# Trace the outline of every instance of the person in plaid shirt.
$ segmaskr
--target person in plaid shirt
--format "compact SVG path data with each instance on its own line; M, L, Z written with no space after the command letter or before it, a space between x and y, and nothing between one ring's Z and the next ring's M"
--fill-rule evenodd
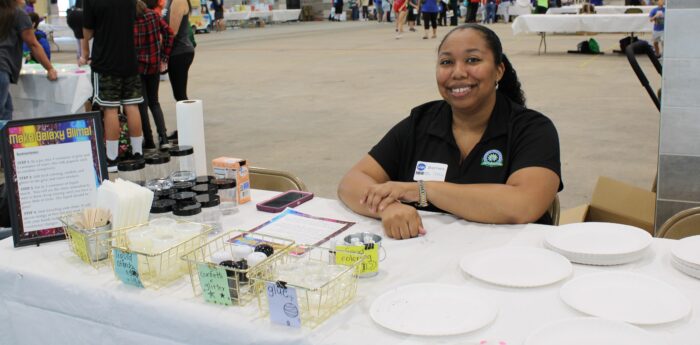
M139 106L144 138L144 149L154 149L155 145L148 115L148 108L150 108L159 136L158 140L161 147L168 144L164 116L158 99L159 81L159 73L167 70L168 61L173 44L174 35L172 30L168 25L153 9L158 6L158 0L146 0L146 4L139 0L137 4L137 14L134 29L134 42L136 51L144 101Z

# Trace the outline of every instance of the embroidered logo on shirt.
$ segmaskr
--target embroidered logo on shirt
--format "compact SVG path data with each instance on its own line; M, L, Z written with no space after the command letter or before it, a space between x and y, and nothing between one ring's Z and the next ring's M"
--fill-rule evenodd
M485 153L482 159L481 165L483 166L490 167L499 167L503 166L503 156L501 152L499 150L493 149L494 150L490 150Z

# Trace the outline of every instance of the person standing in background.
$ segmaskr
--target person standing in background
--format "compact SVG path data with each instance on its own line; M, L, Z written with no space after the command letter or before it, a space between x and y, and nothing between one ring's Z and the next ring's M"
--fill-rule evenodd
M378 22L383 22L384 12L382 0L374 0L375 12L376 10L375 17Z
M77 43L76 60L80 58L81 54L83 35L83 21L82 0L76 0L75 5L67 10L66 14L66 18L67 24L74 34Z
M467 11L466 20L465 18L465 23L476 23L476 17L479 6L480 0L468 0Z
M212 8L214 11L214 27L216 32L220 32L225 30L224 11L224 0L212 0Z
M407 19L409 26L409 31L413 32L417 31L415 29L417 15L418 13L418 0L406 0L408 1L407 10Z
M173 0L169 2L164 10L164 18L175 34L173 46L168 65L168 73L174 98L177 101L188 100L187 91L188 75L189 69L193 61L195 53L195 46L189 38L189 14L191 10L191 6L188 0ZM167 138L173 139L177 139L177 130Z
M34 12L28 14L31 20L34 31L34 34L37 40L42 47L49 61L51 60L51 52L49 42L48 42L46 33L38 29L38 26L42 19L39 15ZM27 43L23 43L23 49L24 53L29 53L29 61L33 63L38 63L38 59L33 55L32 55Z
M437 0L421 0L419 4L423 17L424 28L425 32L423 38L424 39L428 39L428 35L429 29L432 25L432 34L431 38L436 38L438 8Z
M396 38L399 39L401 38L403 31L403 25L406 19L407 13L407 0L395 0L394 2L393 9L395 13L396 21L396 30L397 34Z
M152 10L157 6L157 0L146 0L145 3L139 0L137 6L136 24L134 30L135 47L137 55L144 102L139 105L139 109L143 131L145 149L155 149L155 145L148 115L148 109L150 108L158 133L158 144L162 148L168 144L166 128L163 113L158 99L159 81L159 73L167 69L168 61L173 46L174 33L163 19Z
M46 56L42 47L37 41L32 28L32 23L29 17L15 0L0 0L0 120L12 120L13 108L11 96L9 92L9 88L10 84L14 84L18 82L22 61L22 42L26 42L32 53L47 71L47 78L53 81L57 79L57 72L53 67L51 63Z
M118 116L119 107L122 106L126 114L133 156L138 160L143 154L142 147L143 141L141 121L138 104L142 103L141 86L134 43L134 30L136 7L136 0L85 0L83 4L83 40L79 65L85 65L89 60L93 76L93 102L99 105L103 112L104 128L106 144L108 172L116 172L117 168L121 128ZM92 53L89 47L89 41L94 38Z
M536 4L535 11L536 14L546 14L547 10L548 10L549 4L548 0L536 0ZM593 1L590 2L593 3Z
M360 0L361 10L361 20L363 21L367 21L369 16L369 0Z
M458 25L459 13L459 9L458 0L449 0L449 9L451 12L450 22L450 26L456 26Z
M657 56L657 57L661 57L663 52L664 26L665 17L665 13L664 0L658 0L657 7L651 10L649 15L650 21L654 23L653 30L653 42L654 50Z

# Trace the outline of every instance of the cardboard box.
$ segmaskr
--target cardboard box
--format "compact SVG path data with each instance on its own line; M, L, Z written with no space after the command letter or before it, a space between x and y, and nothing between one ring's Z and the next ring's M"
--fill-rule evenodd
M234 179L236 182L236 200L239 205L249 202L251 200L249 171L247 161L243 159L226 157L219 157L212 160L212 165L215 177L218 178Z
M598 180L592 196L590 204L582 205L562 211L560 215L560 225L579 222L609 222L629 225L641 228L654 235L654 227L656 194L652 192L606 177L601 176Z

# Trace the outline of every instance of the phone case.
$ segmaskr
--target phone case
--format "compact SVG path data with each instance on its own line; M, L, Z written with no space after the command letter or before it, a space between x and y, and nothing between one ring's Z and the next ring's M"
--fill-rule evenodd
M289 207L293 208L307 201L312 199L314 195L313 193L294 190L290 190L260 203L256 204L256 208L261 211L266 212L274 213L278 213ZM264 204L274 200L282 197L289 193L299 193L305 195L299 199L293 201L284 205L278 207L268 206Z

